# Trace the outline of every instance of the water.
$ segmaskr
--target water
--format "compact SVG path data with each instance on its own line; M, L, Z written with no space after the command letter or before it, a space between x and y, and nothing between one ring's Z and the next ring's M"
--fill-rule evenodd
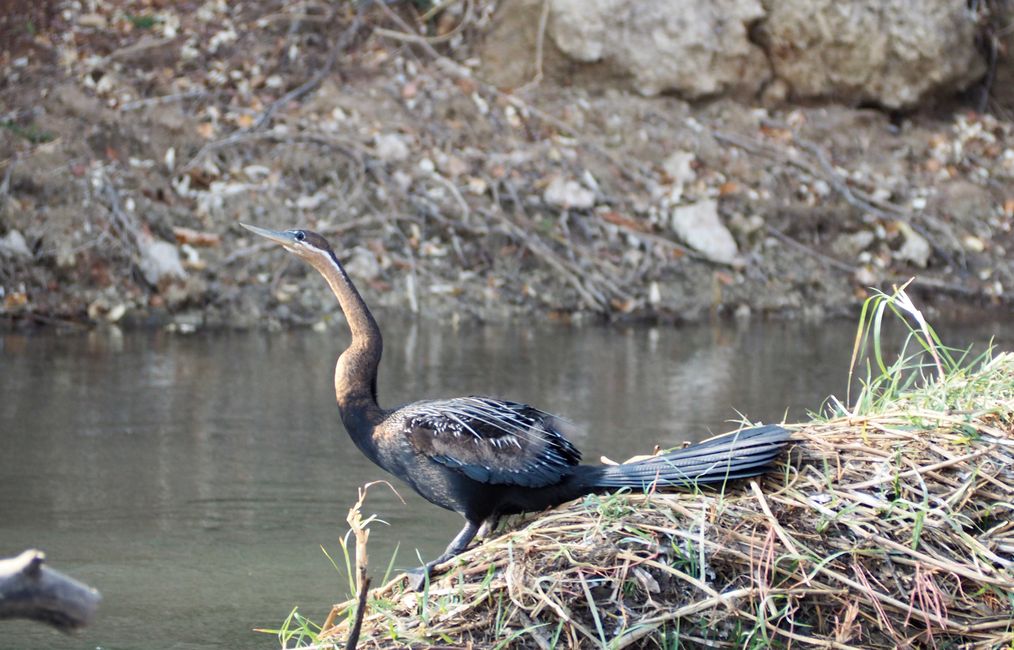
M339 553L338 539L346 529L344 518L360 484L383 477L352 445L339 425L331 383L334 359L348 339L341 329L324 333L168 335L164 333L0 334L0 558L34 546L46 550L53 566L101 589L104 599L95 624L70 638L28 621L0 622L0 648L277 648L275 638L251 631L256 626L277 626L293 606L320 623L332 602L346 599L349 588L319 549ZM460 327L402 323L388 317L379 391L385 406L416 399L482 393L524 401L571 418L584 433L575 440L590 462L605 454L617 459L729 429L738 412L765 422L802 419L830 393L843 394L853 332L853 325L780 323L681 328ZM391 526L376 528L370 539L373 572L382 571L399 541L398 567L410 567L439 553L463 522L458 516L430 505L396 482L405 504L385 488L371 491L365 512L380 514ZM1010 332L997 322L942 329L946 340L967 343L1001 335L1000 347L1011 349Z

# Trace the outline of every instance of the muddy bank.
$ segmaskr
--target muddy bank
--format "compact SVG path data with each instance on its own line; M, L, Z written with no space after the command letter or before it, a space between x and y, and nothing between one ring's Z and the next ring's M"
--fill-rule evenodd
M138 8L122 2L97 2L91 14L71 3L18 4L3 27L0 148L0 313L10 322L112 322L173 325L179 328L327 325L337 308L320 278L239 228L240 221L272 227L304 226L328 234L371 305L443 317L698 320L715 316L825 316L851 312L872 288L919 277L913 289L932 304L1009 309L1013 283L1014 150L1010 112L976 113L967 107L906 114L829 105L801 107L720 99L690 103L672 95L646 97L633 91L572 85L557 76L506 90L481 81L482 49L497 7L483 3L467 18L450 10L425 22L430 41L404 35L414 15L375 8L369 12L268 2L208 3L184 13L169 4Z

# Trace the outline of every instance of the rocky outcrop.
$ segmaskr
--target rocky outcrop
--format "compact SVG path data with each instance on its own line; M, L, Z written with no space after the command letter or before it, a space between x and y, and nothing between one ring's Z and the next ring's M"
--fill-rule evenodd
M620 72L630 77L635 88L643 94L652 95L671 90L688 98L727 94L755 93L767 79L768 71L763 52L749 40L748 26L765 14L759 0L715 0L705 3L668 0L630 3L625 0L552 0L549 33L558 48L573 59L584 62L604 61Z
M545 34L538 34L544 2L533 0L502 2L481 51L484 73L492 82L505 86L520 85L533 79L537 66L550 78L580 85L628 87L646 95L673 93L690 100L722 96L744 99L830 100L852 105L871 103L891 109L911 109L934 97L947 96L978 81L987 68L976 42L980 22L964 0L928 0L916 3L905 0L715 0L706 3L683 0L549 0ZM541 66L535 63L536 42L543 44Z
M991 18L988 39L988 46L992 51L991 56L994 60L995 67L990 88L990 98L1004 111L1014 111L1014 2L1003 2L991 7L993 11Z
M985 66L975 42L977 29L976 16L968 10L965 0L928 0L916 3L904 0L765 0L767 15L758 26L758 39L768 53L776 77L786 82L793 97L804 99L834 99L848 104L875 103L891 109L915 108L928 96L952 92L966 87L982 76Z

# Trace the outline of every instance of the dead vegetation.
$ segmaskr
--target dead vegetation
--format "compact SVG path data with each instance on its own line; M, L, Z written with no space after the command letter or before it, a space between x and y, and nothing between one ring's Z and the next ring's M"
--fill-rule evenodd
M766 479L761 485L720 496L701 494L619 495L588 499L535 519L465 555L423 595L404 593L399 579L371 594L371 608L364 621L363 638L378 646L438 642L489 647L513 638L512 647L625 647L651 639L664 648L677 639L729 647L758 647L795 642L824 647L895 647L964 644L997 648L1012 642L1014 529L1010 526L1014 401L1007 401L1005 420L928 412L837 419L801 428L785 475ZM1014 381L1014 358L1006 356L989 369ZM340 624L323 636L342 639L348 628Z
M795 426L794 443L779 471L723 493L621 494L587 498L516 523L506 532L454 559L423 593L406 592L400 577L370 592L359 643L363 647L450 645L456 647L776 647L794 645L833 648L953 647L1007 648L1014 640L1014 355L1007 353L964 361L934 343L935 335L901 291L868 311L870 368L885 365L878 335L885 309L897 309L914 319L911 342L928 350L926 365L907 355L867 377L851 408L833 399L827 416ZM324 630L288 627L279 634L284 648L297 639L311 647L339 646L354 622L355 600L336 606Z

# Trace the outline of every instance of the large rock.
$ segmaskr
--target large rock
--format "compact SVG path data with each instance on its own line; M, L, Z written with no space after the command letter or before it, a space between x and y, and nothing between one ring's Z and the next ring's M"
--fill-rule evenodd
M500 4L480 49L482 64L480 75L499 86L516 86L531 82L537 71L535 52L541 40L544 54L539 67L545 76L559 83L596 87L618 86L632 88L649 95L674 91L688 99L729 94L746 97L754 95L771 75L763 50L749 41L748 27L765 15L759 0L712 0L706 3L687 0L549 0L550 15L545 34L540 39L539 28L544 0L512 0Z
M713 0L709 2L695 2L682 0L644 0L637 2L622 0L552 0L548 34L560 50L573 59L584 62L606 62L619 73L630 77L636 90L649 96L670 90L688 98L725 94L754 94L767 79L768 69L763 51L749 41L748 25L765 15L758 0Z
M986 68L975 44L977 27L975 15L968 10L966 0L790 0L763 0L768 14L757 30L759 40L768 52L776 77L788 83L794 98L829 98L850 103L872 102L893 109L915 107L931 93L949 93L966 87L981 77Z
M990 3L990 9L993 13L991 20L990 37L996 40L990 44L996 48L996 66L995 75L990 88L990 98L998 104L1000 108L1007 112L1014 111L1014 31L1011 27L1014 23L1014 2Z
M951 95L983 78L985 62L975 43L980 26L964 0L709 0L549 0L549 18L545 34L538 34L544 0L513 0L501 2L480 48L481 76L499 86L519 86L534 80L538 69L552 82L590 87L627 87L649 95L670 91L687 99L724 96L753 101L763 89L770 99L831 100L853 105L871 103L892 109L914 108L929 99ZM995 9L1000 56L993 96L1003 105L1014 95L1008 88L1014 56L1003 54L1011 37L1001 27L1010 9L1000 3ZM537 67L535 53L541 41L543 56Z

